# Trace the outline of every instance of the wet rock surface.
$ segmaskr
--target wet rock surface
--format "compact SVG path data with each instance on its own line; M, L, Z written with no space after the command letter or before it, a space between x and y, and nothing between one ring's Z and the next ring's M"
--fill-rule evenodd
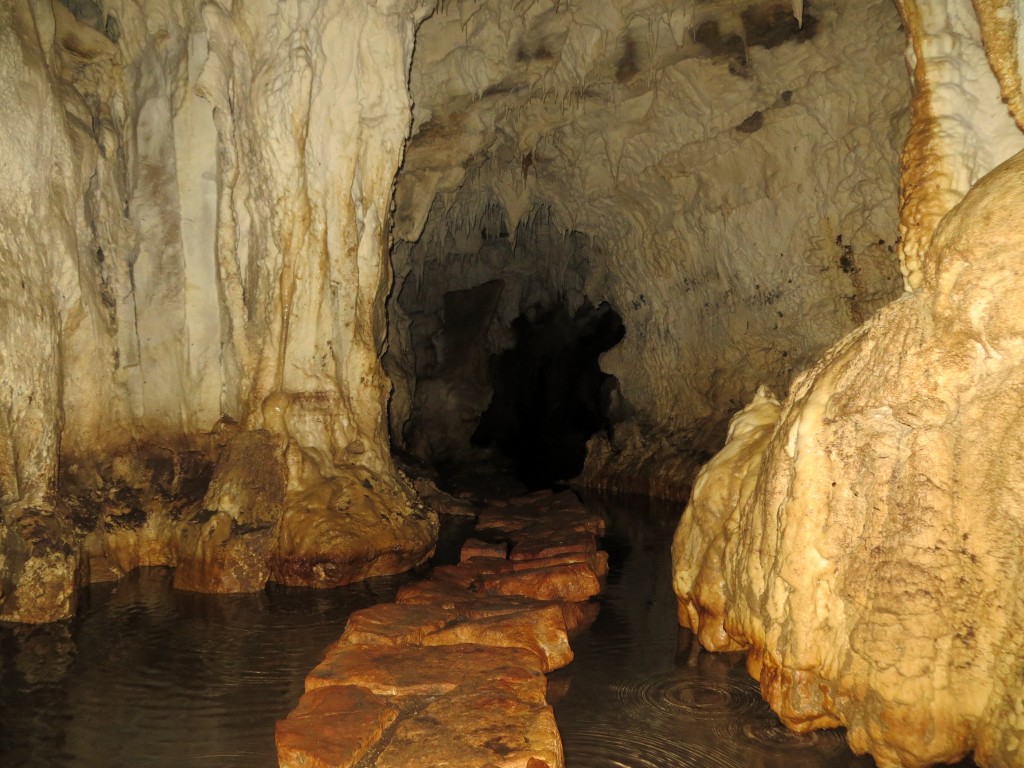
M586 512L574 493L546 493L513 499L507 505L484 508L474 535L462 548L460 564L436 568L430 580L407 583L398 593L395 603L377 605L353 614L343 635L306 679L306 695L277 731L279 764L284 768L319 765L325 750L331 750L332 766L491 768L557 768L564 765L561 741L548 700L545 673L568 665L573 657L568 636L595 619L598 605L587 601L602 589L598 568L608 560L596 547L605 525L601 516ZM391 727L377 729L378 720L356 711L345 725L345 707L309 696L319 691L354 686L382 699L399 712ZM376 742L364 752L350 747L351 743L363 744L366 737ZM344 747L337 746L337 733L350 733ZM517 565L534 566L516 572Z

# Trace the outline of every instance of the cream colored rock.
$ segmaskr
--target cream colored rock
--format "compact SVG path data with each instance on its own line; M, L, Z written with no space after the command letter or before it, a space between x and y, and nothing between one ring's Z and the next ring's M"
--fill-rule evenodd
M871 753L881 766L920 766L955 760L972 750L981 766L1020 766L1024 761L1024 691L1019 678L1024 659L1024 608L1020 545L1024 532L1020 464L1024 451L1019 425L1024 371L1024 270L1024 154L1019 154L980 181L945 218L931 240L921 289L888 307L833 348L797 382L773 427L775 407L759 400L736 419L730 444L704 471L676 535L674 552L681 618L711 649L749 648L749 667L769 702L787 724L799 730L845 725L852 749Z
M788 3L665 3L653 1L534 2L525 7L468 0L443 4L421 29L410 81L415 100L413 133L396 189L396 288L391 305L392 342L386 359L396 386L391 429L401 445L427 454L443 441L422 438L417 413L444 414L462 430L470 397L439 399L436 391L453 392L432 380L467 352L447 346L445 297L499 280L504 284L493 316L481 311L476 322L488 325L486 352L500 351L512 345L511 320L562 298L571 308L607 300L624 319L626 337L601 358L602 369L618 378L613 434L592 439L580 484L683 497L696 467L721 445L727 419L762 382L780 392L829 346L901 292L896 265L899 152L905 138L909 93L898 14L890 0L850 3L827 0L792 15Z
M72 611L81 548L102 579L143 563L183 564L178 586L223 590L255 590L290 557L314 563L302 583L333 584L418 563L431 549L437 519L416 509L413 494L391 463L385 413L390 387L379 361L386 335L384 309L392 278L387 253L392 186L411 118L407 78L416 28L431 9L430 1L252 0L241 2L110 0L85 13L79 4L14 0L0 9L0 273L0 499L4 544L0 557L0 617L36 621L64 618ZM175 480L165 499L142 488L157 477L146 462L162 451L177 465L194 452L220 463L204 507L183 485L209 480L209 473ZM266 453L230 443L238 430L271 439L278 466L264 476ZM19 526L27 509L67 555L59 558ZM95 529L65 526L61 496L87 513ZM318 564L344 562L345 575L320 573ZM123 515L123 492L140 502ZM255 488L262 478L277 489Z

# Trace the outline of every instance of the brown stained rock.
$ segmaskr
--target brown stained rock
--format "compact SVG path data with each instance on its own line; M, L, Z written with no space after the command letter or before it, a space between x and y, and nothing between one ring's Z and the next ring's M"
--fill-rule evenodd
M377 741L398 716L400 710L385 697L379 696L364 688L350 685L339 685L308 691L301 698L297 707L285 719L276 724L276 738L279 766L283 768L347 768L356 764Z
M74 614L77 602L75 586L83 579L81 553L74 541L71 523L60 510L30 507L6 520L0 509L0 620L30 623L44 623L69 618Z
M749 649L748 666L770 705L790 727L800 731L843 725L854 753L869 752L880 766L910 768L957 761L972 750L979 766L1024 766L1024 573L1021 543L1024 539L1024 432L1020 429L1024 375L1024 154L1018 154L978 182L926 240L916 290L879 311L797 378L781 406L762 393L732 420L725 446L700 473L673 542L674 582L682 621L712 650Z
M399 646L419 644L427 633L437 630L457 617L456 610L439 605L425 604L421 605L407 604L381 603L355 612L350 615L344 632L339 642L349 644L370 644Z
M396 603L403 604L438 604L448 606L453 606L474 599L474 593L467 589L453 584L435 581L415 581L404 585L400 588L396 596Z
M269 561L276 543L275 531L271 528L242 529L226 512L216 512L204 520L202 512L197 519L182 526L177 565L174 578L174 588L198 592L221 593L235 593L256 592L264 589L270 575Z
M608 555L606 551L601 550L589 554L577 553L562 554L530 560L510 561L512 571L520 571L572 563L583 563L589 566L598 577L606 576L608 572Z
M494 558L505 559L508 554L508 546L507 542L488 542L474 538L470 538L462 545L460 556L460 562L464 562L472 558Z
M533 507L511 506L503 508L493 508L482 511L478 518L477 531L494 535L503 535L513 540L519 540L529 529L539 530L543 527L562 536L567 531L592 534L598 537L605 533L605 520L599 515L589 512L584 509L546 510Z
M592 601L584 602L559 602L568 633L571 637L588 628L596 619L600 611L600 604Z
M569 646L565 620L560 607L556 605L548 605L501 615L460 621L423 637L423 644L429 646L455 645L471 643L488 646L525 648L538 656L542 661L543 671L548 672L566 665L572 661L573 653Z
M507 681L497 681L478 689L466 686L444 696L399 723L391 740L375 760L376 768L544 768L562 768L564 761L560 738L552 709L545 703L524 698L521 687Z
M567 564L520 571L509 574L499 574L483 578L479 586L479 592L501 595L517 595L531 597L541 600L579 602L584 601L600 593L601 587L600 581L592 568L584 563L571 563Z
M328 686L345 685L358 685L380 695L402 700L412 697L442 695L464 685L471 689L480 688L496 681L505 681L518 686L523 696L536 703L544 702L546 682L540 658L533 652L517 647L497 647L468 644L441 646L418 646L396 647L373 645L356 645L335 643L328 652L325 659L306 677L305 686L307 691Z
M291 586L333 587L341 586L373 576L399 573L417 566L432 555L437 536L438 520L434 513L411 509L409 500L402 490L364 468L349 467L333 476L311 484L301 492L289 496L280 528L278 551L272 562L272 580Z
M484 557L474 557L460 563L460 567L472 568L477 570L482 573L495 573L508 572L514 569L514 564L506 558Z
M574 532L549 535L538 535L520 539L511 550L509 557L512 561L534 560L561 555L590 555L597 552L596 537L590 534Z
M433 569L430 579L437 582L445 583L468 589L478 582L484 576L493 574L510 572L514 570L514 564L509 560L490 557L475 557L456 565L440 566Z
M439 583L450 585L469 590L480 576L479 572L469 568L464 567L461 565L448 565L435 567L432 572L431 577L432 581Z
M474 618L503 615L539 605L557 605L562 610L567 630L571 634L587 627L596 617L599 607L596 603L585 602L586 598L579 600L540 600L527 596L512 594L507 595L473 591L447 583L431 581L419 581L405 585L398 591L397 602L404 605L429 605L438 604L456 611L459 617Z

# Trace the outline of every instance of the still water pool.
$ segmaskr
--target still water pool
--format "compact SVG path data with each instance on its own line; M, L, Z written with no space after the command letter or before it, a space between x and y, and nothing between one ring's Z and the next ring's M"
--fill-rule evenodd
M298 701L304 676L341 633L350 612L391 598L408 576L379 578L345 588L321 591L272 586L258 595L218 596L174 591L170 569L141 569L117 583L92 585L80 614L72 621L42 626L0 625L0 766L7 768L257 768L276 766L273 727ZM781 727L761 699L739 656L694 653L690 634L676 627L669 549L680 506L639 499L590 498L587 505L604 513L610 525L603 545L609 552L611 569L596 624L573 641L576 661L550 676L550 689L570 768L871 768L873 760L852 756L838 731L797 737ZM468 530L464 522L452 521L445 527L438 562L451 562Z

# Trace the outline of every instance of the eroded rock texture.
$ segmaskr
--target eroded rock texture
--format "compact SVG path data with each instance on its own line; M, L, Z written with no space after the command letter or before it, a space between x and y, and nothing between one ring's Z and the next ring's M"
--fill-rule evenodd
M261 588L269 576L290 583L334 585L372 573L399 570L423 559L431 549L437 520L413 507L414 495L390 462L385 411L390 387L378 358L385 339L384 301L391 284L387 235L392 185L409 125L410 105L406 83L416 27L430 9L427 3L318 0L35 2L16 0L0 8L1 81L0 308L0 618L29 621L60 618L73 610L73 581L88 577L87 563L113 574L138 564L180 564L179 586L225 591Z
M592 439L581 483L669 495L683 494L699 456L720 446L727 417L763 382L781 391L824 350L901 291L896 267L898 158L907 130L908 89L899 16L891 1L796 3L766 1L679 3L540 0L517 4L469 1L444 3L421 28L411 76L415 123L396 191L396 280L389 365L396 387L391 423L396 439L423 457L444 460L492 395L477 361L471 377L448 375L467 352L446 334L447 297L501 280L499 296L475 315L477 360L512 347L511 322L524 313L607 302L623 319L626 336L600 359L602 370L618 379L607 430Z
M680 599L680 618L711 649L750 648L749 669L760 680L762 692L787 724L799 730L846 725L852 748L871 752L882 766L917 766L954 760L973 749L980 765L1021 766L1024 653L1020 542L1024 531L1019 468L1024 449L1018 428L1024 379L1024 327L1019 316L1024 287L1020 263L1024 250L1024 155L1019 154L982 180L943 220L926 251L921 288L886 308L831 350L798 381L782 407L762 396L734 419L729 444L703 471L675 539L675 587Z

